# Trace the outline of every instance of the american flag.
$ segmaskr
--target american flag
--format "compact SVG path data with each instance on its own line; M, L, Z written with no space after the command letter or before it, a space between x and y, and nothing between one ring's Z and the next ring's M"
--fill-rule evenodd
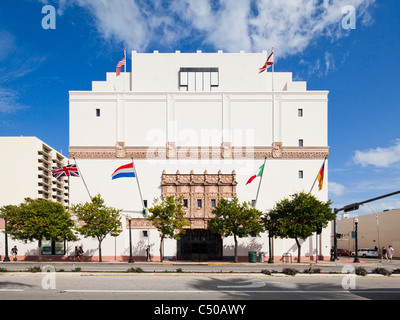
M126 62L126 58L124 57L118 64L116 68L116 75L118 76L120 75L122 66L125 66Z
M56 178L67 176L79 177L79 173L78 169L76 165L71 165L61 168L57 168L52 170L52 173L55 179Z

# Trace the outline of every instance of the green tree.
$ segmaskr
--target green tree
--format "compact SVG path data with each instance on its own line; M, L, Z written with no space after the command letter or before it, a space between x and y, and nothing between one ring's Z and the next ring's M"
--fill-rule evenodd
M208 224L208 229L212 232L220 234L225 237L232 236L233 234L235 246L234 250L235 262L238 262L237 250L238 244L238 238L250 236L259 236L260 233L264 231L263 225L261 223L262 212L252 207L250 203L245 202L241 205L236 197L231 200L221 199L218 204L212 212L216 217L210 220Z
M99 257L99 261L102 262L102 252L101 248L102 242L108 234L116 238L122 231L122 225L119 213L122 211L111 207L106 207L100 194L99 194L92 198L91 197L91 202L87 202L84 204L73 205L71 209L76 215L79 220L83 222L82 226L77 228L77 231L86 238L90 237L97 238L98 242Z
M70 214L63 205L57 202L53 202L42 199L36 199L26 198L24 203L17 206L13 205L4 206L0 210L0 217L7 221L7 227L4 232L8 234L14 239L23 240L25 243L37 240L39 243L39 259L41 262L42 251L41 244L42 240L47 240L58 241L62 240L67 241L74 241L78 240L73 231L75 223Z
M302 192L291 195L290 198L286 198L277 203L273 209L268 213L269 219L265 218L264 223L273 227L273 235L282 238L290 238L295 240L298 248L298 258L297 262L300 262L301 252L301 247L300 240L305 240L315 232L327 227L328 223L337 217L330 207L332 203L331 200L324 202L319 200L314 196L308 193Z
M181 235L185 233L184 227L190 225L189 221L185 220L185 211L183 211L183 195L176 199L174 196L170 196L162 199L155 199L153 205L154 206L148 209L153 214L149 216L149 220L153 223L154 227L159 231L160 235L160 259L162 263L164 256L164 239L169 238L179 240Z

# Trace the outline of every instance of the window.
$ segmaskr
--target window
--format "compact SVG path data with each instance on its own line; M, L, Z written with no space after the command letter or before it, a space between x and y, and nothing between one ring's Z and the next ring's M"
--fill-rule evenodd
M187 87L187 91L192 92L210 92L212 87L219 86L219 68L181 68L179 77L180 87Z
M211 201L211 208L215 208L216 206L216 201L217 200L213 199Z
M299 170L298 174L299 178L299 179L303 179L304 174L303 176L303 170Z
M298 109L298 117L303 117L303 109Z
M142 236L143 238L147 238L149 235L147 230L142 230Z
M303 139L299 139L298 141L298 145L299 147L303 147L304 142Z
M252 203L252 207L255 208L256 200L252 200L251 203Z
M100 109L96 109L96 117L100 117L101 113Z
M197 208L202 208L202 201L203 200L199 199L197 201Z
M143 200L144 207L147 208L148 204L148 201L147 200Z
M183 206L184 208L188 208L188 201L189 200L185 199L183 201Z

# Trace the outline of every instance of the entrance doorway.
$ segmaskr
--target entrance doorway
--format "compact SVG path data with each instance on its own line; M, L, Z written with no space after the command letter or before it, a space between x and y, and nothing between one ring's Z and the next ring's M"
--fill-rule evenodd
M196 229L192 230L187 230L185 234L181 236L181 239L177 241L177 259L180 260L205 261L216 260L222 260L222 239L220 235L212 233L208 230L201 229Z

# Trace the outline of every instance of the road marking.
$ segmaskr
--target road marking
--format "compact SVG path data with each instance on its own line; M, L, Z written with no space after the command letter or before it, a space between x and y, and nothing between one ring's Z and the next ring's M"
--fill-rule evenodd
M63 290L59 293L138 293L142 294L165 293L169 294L172 293L217 293L215 294L222 293L271 293L275 294L284 293L298 293L331 294L336 294L340 293L345 294L399 294L400 290L392 291L385 291L363 290L328 290L324 291L320 290L316 291L312 290L309 291L305 290L168 290L170 291L162 290Z
M0 289L0 292L24 292L24 290L22 289Z

